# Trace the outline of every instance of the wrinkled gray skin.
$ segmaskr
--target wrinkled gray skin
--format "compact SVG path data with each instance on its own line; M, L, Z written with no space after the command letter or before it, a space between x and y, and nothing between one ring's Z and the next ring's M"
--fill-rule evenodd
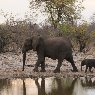
M89 71L92 72L91 70L93 66L95 69L95 59L84 59L81 63L81 72L82 70L82 66L86 65L85 73L86 73L88 68L89 68Z
M56 69L54 71L55 73L60 72L60 68L64 59L65 59L70 62L73 68L72 72L73 70L74 72L78 71L77 68L74 63L72 53L72 46L69 40L65 38L61 37L57 37L49 38L44 39L43 37L39 36L35 36L26 40L22 49L23 57L23 69L24 71L24 67L26 58L26 53L29 49L30 50L34 49L32 50L37 51L38 59L35 65L35 68L33 70L37 72L38 72L38 68L40 64L41 66L41 72L45 72L45 57L47 57L56 60L54 59L58 59L58 63Z

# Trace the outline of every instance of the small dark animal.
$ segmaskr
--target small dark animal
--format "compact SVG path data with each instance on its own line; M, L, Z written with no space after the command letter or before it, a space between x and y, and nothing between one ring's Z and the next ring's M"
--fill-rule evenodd
M37 51L38 59L35 65L34 71L38 72L38 68L40 64L41 66L41 72L45 72L45 57L48 57L55 60L56 59L58 59L58 63L56 69L54 71L55 73L60 72L60 68L64 59L65 59L70 62L73 68L74 73L75 72L78 71L77 68L74 63L72 53L72 47L71 43L68 39L61 37L45 38L44 38L41 36L34 36L26 40L24 44L22 49L23 57L23 69L24 71L24 67L26 58L26 53L28 50L32 50L33 49L35 51Z
M82 70L82 66L86 65L85 73L86 72L87 72L88 67L89 69L89 71L92 72L91 70L93 66L95 69L95 59L84 59L81 63L81 72Z

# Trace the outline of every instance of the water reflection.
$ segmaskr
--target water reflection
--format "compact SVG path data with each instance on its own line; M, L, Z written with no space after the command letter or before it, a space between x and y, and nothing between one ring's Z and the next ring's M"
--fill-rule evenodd
M23 83L23 95L26 95L26 90L25 81L23 80L22 79Z
M45 78L42 78L41 81L41 87L38 81L38 79L39 78L35 79L35 85L37 86L38 90L38 95L47 95L45 92Z
M29 78L23 79L13 79L7 80L9 79L4 79L0 80L0 95L95 95L95 78L79 78L81 79L74 78L76 79L72 78L56 78L52 77L50 78L37 78L33 79Z
M95 78L89 78L85 77L84 80L81 80L82 86L85 87L95 87Z

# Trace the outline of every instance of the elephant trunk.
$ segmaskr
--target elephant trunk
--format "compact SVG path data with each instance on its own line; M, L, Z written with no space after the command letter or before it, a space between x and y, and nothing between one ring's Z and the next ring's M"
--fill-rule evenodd
M26 52L24 52L23 55L23 70L21 71L24 71L24 67L26 58Z
M82 70L82 64L81 66L81 72Z

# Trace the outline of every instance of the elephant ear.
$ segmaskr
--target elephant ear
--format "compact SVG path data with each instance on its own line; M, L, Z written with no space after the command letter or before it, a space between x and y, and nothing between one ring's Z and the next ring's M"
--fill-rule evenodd
M34 36L32 42L32 46L34 51L35 51L40 47L38 46L42 46L43 42L43 37L39 35L40 36Z

